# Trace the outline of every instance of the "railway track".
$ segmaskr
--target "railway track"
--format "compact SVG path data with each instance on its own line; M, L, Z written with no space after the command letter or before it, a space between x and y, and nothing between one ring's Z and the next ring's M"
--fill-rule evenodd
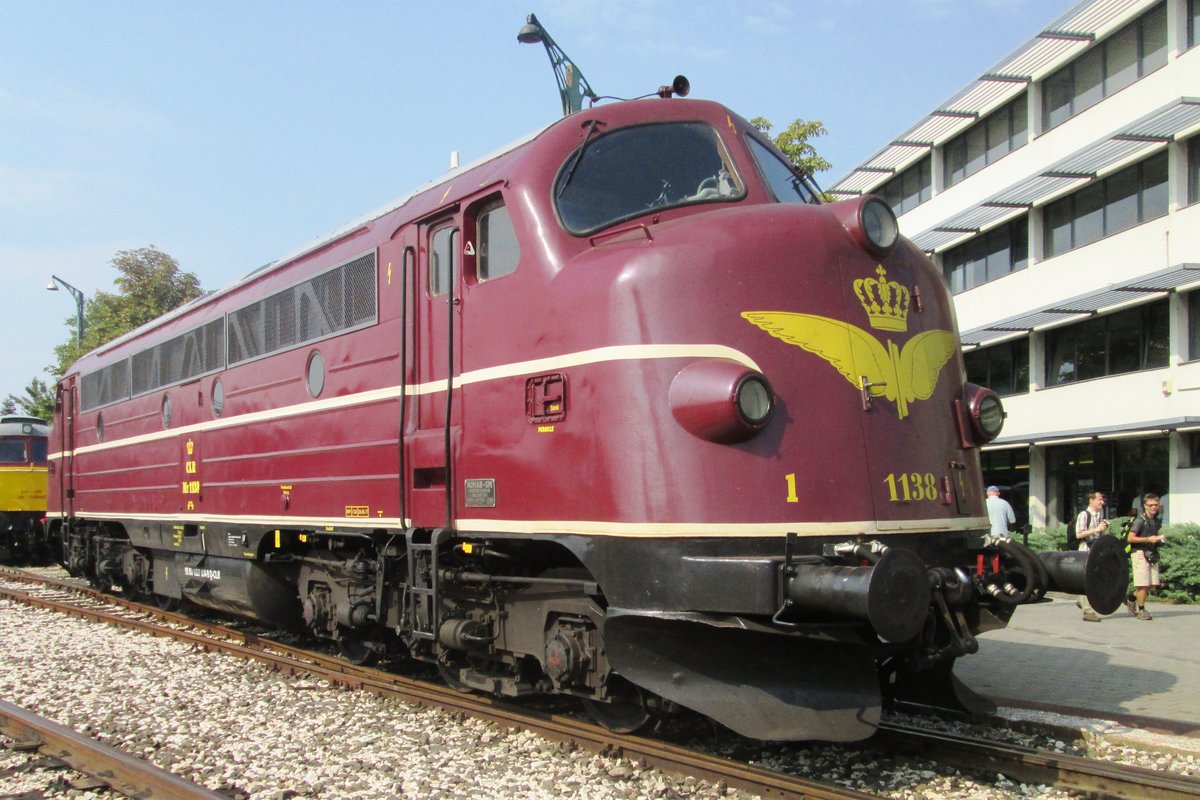
M483 719L503 727L531 730L546 738L595 751L619 754L644 766L718 782L768 797L796 797L816 800L875 797L845 787L822 783L651 739L614 734L595 725L555 713L526 709L396 674L350 664L342 659L295 647L221 625L200 622L62 580L0 568L0 577L22 581L29 589L5 588L0 580L0 597L154 634L181 639L206 650L223 652L258 661L286 674L311 676L345 686ZM1200 798L1200 781L1179 775L989 741L969 739L887 723L869 746L911 755L978 774L1001 774L1013 779L1114 798Z
M32 750L63 763L96 780L98 786L107 787L125 796L147 800L227 800L225 795L219 794L82 734L6 702L0 700L0 733L14 740L13 749Z

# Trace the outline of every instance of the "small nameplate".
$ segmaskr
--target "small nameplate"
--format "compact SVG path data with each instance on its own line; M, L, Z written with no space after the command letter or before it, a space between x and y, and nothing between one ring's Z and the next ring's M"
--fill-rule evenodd
M494 508L496 504L496 498L495 479L466 479L464 482L465 506L475 508Z

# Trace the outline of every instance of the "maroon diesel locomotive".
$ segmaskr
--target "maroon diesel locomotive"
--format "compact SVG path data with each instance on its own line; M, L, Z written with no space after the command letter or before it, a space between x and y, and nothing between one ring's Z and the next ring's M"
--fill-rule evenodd
M918 686L949 694L953 659L975 651L977 632L1006 624L1016 606L1054 589L1086 593L1098 611L1114 610L1123 594L1125 561L1115 549L1042 557L988 533L977 448L997 434L1004 414L993 392L965 382L950 296L935 265L899 235L892 211L875 196L823 205L817 192L750 123L717 103L667 97L607 104L581 111L83 357L58 384L48 513L68 568L103 585L172 605L184 600L335 639L353 661L404 656L433 662L454 686L508 696L555 692L580 697L603 724L630 731L679 706L696 710L751 738L853 740L872 734L884 695Z

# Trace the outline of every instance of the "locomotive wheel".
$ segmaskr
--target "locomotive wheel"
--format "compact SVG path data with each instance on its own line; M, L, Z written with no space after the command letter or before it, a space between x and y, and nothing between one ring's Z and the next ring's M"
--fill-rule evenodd
M164 595L154 594L152 597L154 604L163 611L172 612L178 611L182 606L182 598L169 597Z
M445 684L456 691L463 693L472 693L473 689L467 684L461 681L458 677L458 669L444 665L439 663L437 668L440 675Z
M657 717L648 705L644 693L638 687L628 684L622 690L610 703L587 699L582 700L584 706L596 723L613 732L623 734L631 734L645 730L657 722Z
M379 653L366 642L357 638L344 636L338 640L341 654L348 661L357 666L370 666L377 662Z

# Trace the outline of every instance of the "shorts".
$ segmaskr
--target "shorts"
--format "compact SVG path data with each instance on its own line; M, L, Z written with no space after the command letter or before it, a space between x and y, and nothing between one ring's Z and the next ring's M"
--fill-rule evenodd
M1136 550L1131 553L1131 564L1133 583L1136 588L1160 587L1160 563L1149 564L1146 560L1144 551Z

